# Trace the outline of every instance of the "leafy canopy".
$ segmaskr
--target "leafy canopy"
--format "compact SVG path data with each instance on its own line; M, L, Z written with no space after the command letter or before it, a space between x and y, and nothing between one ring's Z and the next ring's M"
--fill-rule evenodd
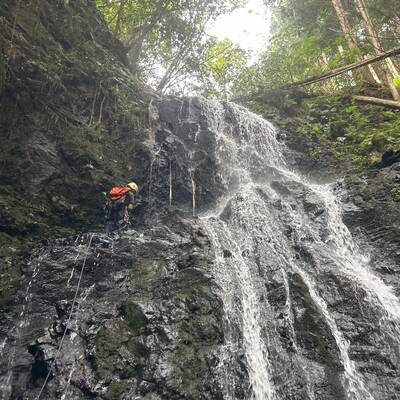
M197 81L200 70L209 60L211 48L218 45L215 40L206 36L206 27L220 15L228 13L243 3L244 0L102 0L97 0L98 7L112 31L122 40L135 71L144 80L149 82L161 92L184 91L189 82Z

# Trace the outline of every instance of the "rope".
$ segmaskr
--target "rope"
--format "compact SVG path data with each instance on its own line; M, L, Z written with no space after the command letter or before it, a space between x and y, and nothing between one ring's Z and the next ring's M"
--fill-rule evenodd
M171 209L173 197L172 178L172 162L170 158L169 163L169 206Z
M191 178L192 192L192 207L193 217L197 216L196 215L196 184L192 174L192 172L193 171L189 170L190 180Z
M35 400L39 400L42 393L47 384L52 371L61 352L65 337L70 324L73 312L78 295L83 274L86 263L88 252L91 246L92 240L95 234L91 234L91 236L87 247L85 256L81 270L77 286L74 297L69 315L66 326L55 356L48 373L43 384L39 393Z

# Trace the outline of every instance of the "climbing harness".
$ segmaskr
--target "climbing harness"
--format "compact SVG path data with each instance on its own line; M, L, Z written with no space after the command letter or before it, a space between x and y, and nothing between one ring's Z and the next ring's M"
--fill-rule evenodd
M67 323L64 332L57 350L57 352L51 365L48 373L42 386L40 391L35 400L39 400L41 395L43 391L46 386L53 369L61 352L65 337L69 327L74 309L77 299L80 287L82 278L86 263L88 254L94 235L94 233L92 233L86 249L85 255L78 282L71 308L67 321Z

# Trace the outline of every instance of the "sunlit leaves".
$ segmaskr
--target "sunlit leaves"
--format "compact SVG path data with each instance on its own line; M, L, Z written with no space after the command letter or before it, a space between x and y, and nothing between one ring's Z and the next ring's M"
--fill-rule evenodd
M130 60L137 74L143 79L150 83L161 92L171 91L182 83L186 79L202 67L195 62L202 62L206 56L208 39L205 33L206 25L220 15L229 11L242 4L244 0L109 0L96 0L98 6L110 28L124 43Z
M221 41L210 40L208 44L208 49L205 62L202 67L199 79L204 84L203 94L212 97L221 97L227 99L231 95L233 86L236 80L245 68L248 61L248 56L246 52L227 38Z

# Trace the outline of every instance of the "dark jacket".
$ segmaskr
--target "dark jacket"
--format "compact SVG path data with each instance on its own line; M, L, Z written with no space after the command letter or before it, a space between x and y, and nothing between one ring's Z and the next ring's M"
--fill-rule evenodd
M125 205L127 206L131 204L134 205L135 205L136 201L136 197L135 195L132 191L130 192L126 195L125 201Z

